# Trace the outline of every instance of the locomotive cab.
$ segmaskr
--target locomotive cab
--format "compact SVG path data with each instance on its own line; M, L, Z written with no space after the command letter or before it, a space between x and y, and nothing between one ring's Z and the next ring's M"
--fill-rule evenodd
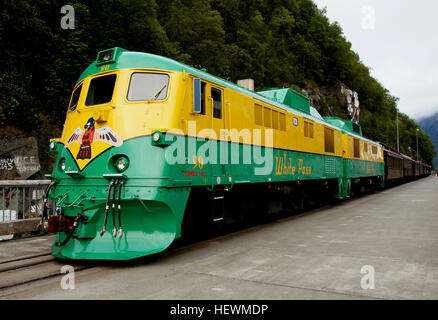
M181 234L180 226L190 188L168 189L177 186L166 177L171 173L165 163L165 150L154 143L152 135L157 132L164 132L181 124L176 120L177 100L183 91L180 83L182 75L163 64L156 56L137 53L117 48L98 53L98 59L82 73L72 93L61 138L51 140L50 150L58 154L51 178L54 184L48 195L55 200L60 214L50 225L56 227L57 239L52 248L54 256L62 258L100 259L130 259L164 250Z

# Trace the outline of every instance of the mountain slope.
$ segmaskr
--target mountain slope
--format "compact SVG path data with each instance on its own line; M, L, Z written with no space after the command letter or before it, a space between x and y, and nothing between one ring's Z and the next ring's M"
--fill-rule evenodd
M438 151L438 113L436 113L436 114L430 117L422 119L418 121L419 124L425 132L431 136L432 143L435 145L435 150ZM435 168L438 168L438 154L434 159L434 164Z

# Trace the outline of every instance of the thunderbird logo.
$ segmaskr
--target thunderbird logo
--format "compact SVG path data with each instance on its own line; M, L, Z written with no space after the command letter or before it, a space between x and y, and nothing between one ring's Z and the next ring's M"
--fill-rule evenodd
M65 147L66 148L73 143L80 143L81 145L78 153L76 159L81 159L83 160L92 158L91 146L93 142L97 141L101 141L116 147L121 146L123 143L122 139L113 131L110 127L106 126L96 130L95 127L95 122L94 118L90 118L87 123L84 127L85 131L78 127L72 134L66 142Z

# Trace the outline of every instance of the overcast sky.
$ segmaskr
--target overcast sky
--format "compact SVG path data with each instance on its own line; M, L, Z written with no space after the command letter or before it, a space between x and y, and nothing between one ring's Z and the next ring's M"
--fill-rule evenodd
M399 98L399 110L415 119L428 116L438 112L438 1L433 0L313 0L321 8L327 7L327 15L331 22L338 21L343 30L346 37L352 44L353 50L359 54L363 63L371 69L372 75L376 78L395 96Z

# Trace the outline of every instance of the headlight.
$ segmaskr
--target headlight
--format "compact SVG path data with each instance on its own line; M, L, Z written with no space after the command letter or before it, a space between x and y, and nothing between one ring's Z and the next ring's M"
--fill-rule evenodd
M111 50L102 51L98 53L98 57L97 62L100 63L108 62L112 60L113 60L114 56L114 49L109 49Z
M64 158L62 158L59 163L59 167L62 172L64 172L66 167L66 162Z
M56 145L55 141L51 141L50 143L50 147L49 145L51 151L54 151L56 146Z
M119 172L123 172L124 171L128 168L129 164L129 161L127 157L121 156L123 157L118 158L116 162L116 168Z
M158 142L159 141L161 137L160 132L155 132L153 135L153 140L154 142Z

